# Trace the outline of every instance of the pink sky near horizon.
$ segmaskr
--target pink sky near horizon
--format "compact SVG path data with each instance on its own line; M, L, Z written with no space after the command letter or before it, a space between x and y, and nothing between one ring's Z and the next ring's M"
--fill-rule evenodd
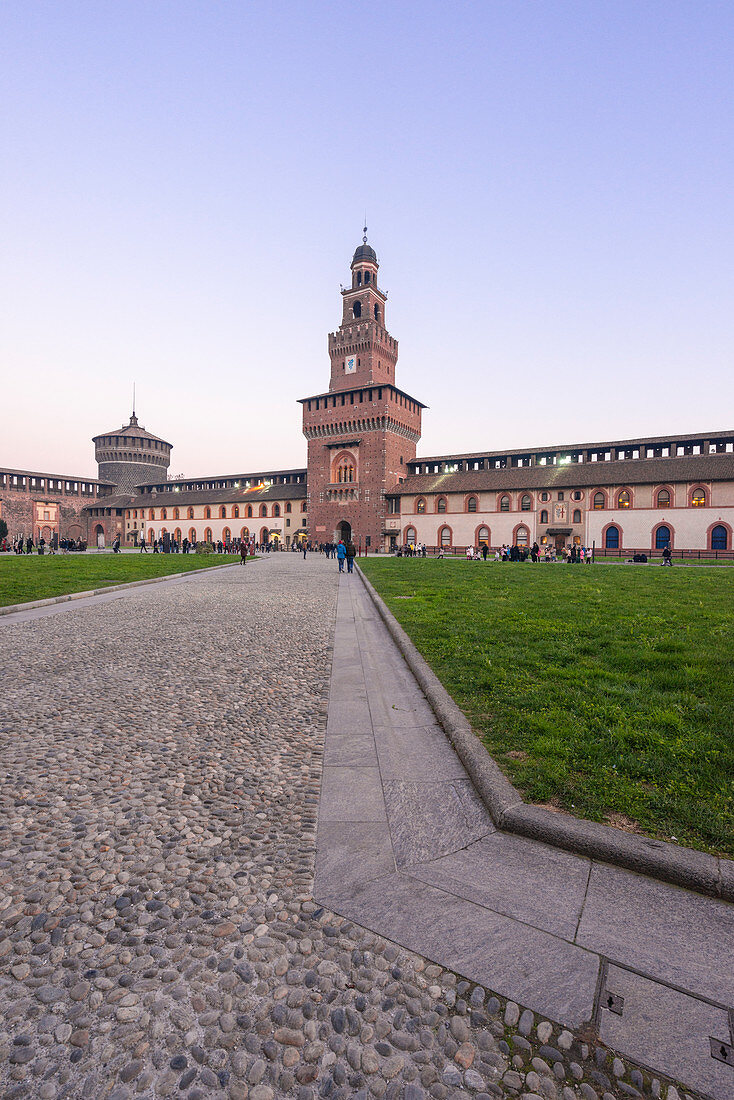
M328 386L327 335L341 320L340 283L347 282L365 211L388 297L387 326L400 343L397 384L426 404L421 455L731 429L734 316L732 105L734 101L734 7L718 2L525 3L375 3L368 11L336 3L216 5L200 2L32 4L9 0L0 10L3 169L0 355L4 411L0 461L7 467L94 476L93 436L127 422L135 382L140 423L174 444L170 474L207 475L303 466L306 452L297 400Z

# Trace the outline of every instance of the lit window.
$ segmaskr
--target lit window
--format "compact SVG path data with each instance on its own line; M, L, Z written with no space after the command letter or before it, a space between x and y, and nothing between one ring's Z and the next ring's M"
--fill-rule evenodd
M705 491L699 487L692 493L692 505L695 507L703 507L706 503L706 498Z
M516 543L519 547L526 546L528 542L528 532L526 528L522 527L518 529L516 537Z
M619 494L617 500L617 504L618 508L623 509L630 507L630 493L626 490L622 490Z
M597 492L593 498L593 510L600 510L605 508L605 495L601 492Z
M440 534L440 545L443 547L447 547L451 545L451 530L447 527L442 527Z
M426 504L425 500L421 498L417 501L416 508L416 512L419 514L424 514L426 509Z
M665 508L670 506L670 494L668 490L663 489L658 492L656 504L658 508Z

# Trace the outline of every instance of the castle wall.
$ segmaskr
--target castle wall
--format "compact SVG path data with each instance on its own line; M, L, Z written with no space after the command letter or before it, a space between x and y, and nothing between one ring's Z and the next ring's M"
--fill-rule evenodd
M97 496L99 489L97 481L30 471L0 470L0 517L7 523L9 541L20 536L33 538L35 543L42 535L48 543L54 537L88 540L88 518L84 510Z

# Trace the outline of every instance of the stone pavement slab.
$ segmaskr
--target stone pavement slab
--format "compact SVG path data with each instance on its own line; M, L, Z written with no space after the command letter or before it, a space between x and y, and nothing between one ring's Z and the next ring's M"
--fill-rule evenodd
M353 801L361 790L357 778L347 781L352 797L337 793L333 769L325 769L314 896L352 920L570 1028L597 1022L613 1047L662 1073L674 1072L691 1087L707 1088L715 1100L734 1097L734 1067L710 1068L710 1051L693 1040L674 1056L674 1043L660 1036L717 1027L717 1035L734 999L733 968L724 961L734 959L734 906L574 854L522 836L497 831L359 578L341 577L332 675L334 719L327 727L326 759L345 759L352 739L356 757L370 762L364 818L372 823L376 850L367 856L368 837L342 832L361 816ZM623 972L631 1001L623 1016L614 1020L602 1000L607 984ZM339 709L347 692L368 703L368 710L351 711L348 732ZM644 981L656 992L638 1009Z
M734 906L616 867L595 864L592 868L586 900L575 942L592 947L608 957L695 994L734 1006Z
M589 861L566 852L512 834L496 831L477 842L443 857L409 868L409 872L423 881L470 899L507 916L530 922L536 927L573 942L584 902L591 867ZM562 893L556 887L560 881L564 886Z
M679 1078L706 1095L721 1097L732 1097L732 1068L711 1056L711 1041L718 1039L721 1045L731 1043L729 1020L726 1010L621 968L610 966L606 986L625 1001L621 1015L607 1011L601 1012L601 1039L616 1049L623 1050L644 1064L649 1064L650 1050L655 1051L656 1062L665 1064L670 1074Z

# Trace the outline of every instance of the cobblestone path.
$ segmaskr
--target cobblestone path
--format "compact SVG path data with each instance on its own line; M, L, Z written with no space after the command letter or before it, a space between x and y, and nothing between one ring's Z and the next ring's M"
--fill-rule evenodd
M190 1100L352 1097L532 1096L552 1100L617 1096L615 1067L594 1056L594 1047L314 904L311 892L337 578L335 564L283 553L263 562L127 592L123 598L0 627L4 665L0 745L0 1097L48 1100L181 1096Z

